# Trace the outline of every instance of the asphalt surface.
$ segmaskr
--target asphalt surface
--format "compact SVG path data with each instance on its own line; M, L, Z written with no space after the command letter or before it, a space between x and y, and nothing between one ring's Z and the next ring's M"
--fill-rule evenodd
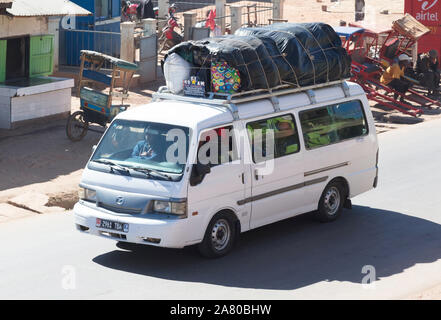
M81 234L74 229L72 212L47 214L0 224L0 299L30 298L69 299L85 298L90 299L120 298L143 299L366 299L405 298L409 295L441 283L441 120L429 122L385 133L380 135L380 179L378 188L353 199L353 210L346 210L337 222L321 225L307 214L242 234L239 246L229 255L221 259L207 260L200 257L195 248L175 250L147 247L134 251L117 248L114 241Z

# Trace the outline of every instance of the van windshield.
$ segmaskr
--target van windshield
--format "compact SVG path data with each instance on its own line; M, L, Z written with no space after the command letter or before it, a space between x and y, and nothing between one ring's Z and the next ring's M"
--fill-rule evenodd
M182 174L186 164L188 154L189 128L158 123L127 120L115 120L109 128L94 153L91 162L105 164L115 166L122 170L126 169L131 169L150 174L152 172L157 173L153 176L160 176L171 177L163 174Z

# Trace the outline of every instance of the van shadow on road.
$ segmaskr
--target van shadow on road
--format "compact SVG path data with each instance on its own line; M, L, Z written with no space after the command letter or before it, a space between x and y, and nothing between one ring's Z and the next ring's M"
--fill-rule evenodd
M200 257L194 248L179 250L150 247L142 247L133 251L115 250L96 257L93 261L102 266L132 273L171 280L195 282L234 287L264 289L289 290L300 288L322 281L345 281L355 283L361 283L364 276L361 269L366 265L375 266L377 279L394 275L418 263L431 263L441 258L441 225L422 219L391 211L355 205L352 211L345 210L339 220L333 223L323 224L318 223L306 215L286 220L242 234L240 243L231 254L220 259L207 260Z

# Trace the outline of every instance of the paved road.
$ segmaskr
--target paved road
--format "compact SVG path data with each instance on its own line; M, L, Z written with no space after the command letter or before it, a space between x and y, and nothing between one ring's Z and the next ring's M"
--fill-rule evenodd
M345 211L339 220L331 224L319 224L306 215L274 224L244 234L239 247L227 257L219 260L205 260L199 257L195 249L171 250L148 247L137 253L117 248L114 242L78 233L74 230L71 213L48 214L0 224L0 298L67 298L228 299L357 298L400 298L441 283L441 121L437 120L380 135L380 183L377 189L353 199L353 211ZM376 281L366 287L362 283L362 278L373 275L374 269Z

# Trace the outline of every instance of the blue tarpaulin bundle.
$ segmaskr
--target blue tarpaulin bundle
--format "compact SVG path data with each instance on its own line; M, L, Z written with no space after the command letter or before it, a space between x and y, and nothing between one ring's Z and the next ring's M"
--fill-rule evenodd
M341 45L341 40L332 27L323 23L305 23L301 24L287 23L279 23L263 27L247 28L238 29L234 35L209 38L198 41L188 41L180 44L171 49L168 54L177 53L193 65L193 74L205 80L210 77L210 68L211 62L225 61L240 72L241 79L241 91L246 91L254 89L270 89L285 84L299 87L349 78L351 61L345 50Z

